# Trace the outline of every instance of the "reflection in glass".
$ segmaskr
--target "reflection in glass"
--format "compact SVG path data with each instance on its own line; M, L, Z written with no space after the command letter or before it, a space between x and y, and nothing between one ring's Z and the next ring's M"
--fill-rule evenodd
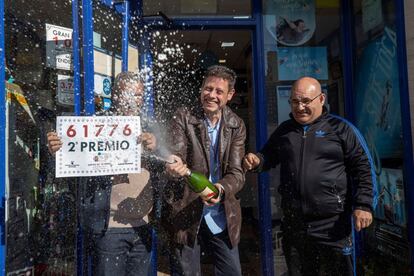
M291 108L289 101L293 82L303 76L310 76L318 79L321 83L323 91L327 97L326 105L330 112L344 116L344 105L342 63L340 12L339 1L315 1L311 0L299 1L273 0L263 0L263 26L266 81L265 85L266 91L266 102L268 127L267 131L269 135L283 122L290 119L289 115ZM278 169L269 170L270 178L270 186L273 225L272 234L274 244L275 268L276 275L283 275L287 270L286 264L281 244L281 231L280 226L282 217L280 196L277 190L280 173Z
M365 245L367 253L360 260L363 271L368 274L407 275L410 268L409 245L407 234L407 221L405 209L404 186L407 184L403 177L403 148L398 64L394 1L353 1L353 9L355 24L355 38L357 45L356 70L355 75L356 123L364 136L374 159L378 194L378 204L374 214L374 226L367 232L370 242Z
M7 79L6 89L7 97L7 183L8 200L7 211L7 243L6 273L15 272L19 274L32 273L31 275L45 273L75 274L75 241L76 223L74 187L69 181L58 181L54 178L53 161L45 146L45 132L54 128L54 119L57 114L71 114L73 110L73 88L70 80L73 73L71 65L71 31L72 26L71 7L72 1L67 0L56 2L14 0L5 2L5 28Z

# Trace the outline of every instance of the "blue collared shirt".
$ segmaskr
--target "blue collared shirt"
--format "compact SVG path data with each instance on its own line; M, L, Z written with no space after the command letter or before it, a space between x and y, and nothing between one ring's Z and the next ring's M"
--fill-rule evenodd
M208 135L210 140L210 171L209 180L214 184L220 180L221 176L220 164L219 155L219 137L221 120L214 126L212 126L211 122L206 118L204 122L207 128ZM223 232L226 228L226 218L225 214L224 205L220 203L218 203L212 206L204 206L203 211L203 216L205 220L208 227L213 234L217 234Z

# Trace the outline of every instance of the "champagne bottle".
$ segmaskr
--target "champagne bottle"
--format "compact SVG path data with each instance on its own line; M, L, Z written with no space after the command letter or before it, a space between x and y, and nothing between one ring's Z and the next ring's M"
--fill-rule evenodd
M218 189L202 174L194 171L188 170L186 176L187 182L190 188L201 196L216 198L218 197L219 193Z

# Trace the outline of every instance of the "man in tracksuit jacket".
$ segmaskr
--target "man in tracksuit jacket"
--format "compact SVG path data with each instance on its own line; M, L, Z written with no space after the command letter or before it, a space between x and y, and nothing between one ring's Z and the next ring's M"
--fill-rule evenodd
M304 77L295 82L292 88L290 101L291 107L291 119L283 123L277 128L261 151L257 154L249 153L243 158L243 167L247 170L264 171L281 164L279 192L282 198L281 207L283 211L282 231L283 235L283 248L290 275L353 275L352 250L352 222L358 232L372 223L373 187L374 176L370 156L363 138L356 128L342 118L328 114L324 106L325 96L321 91L320 83L316 79Z

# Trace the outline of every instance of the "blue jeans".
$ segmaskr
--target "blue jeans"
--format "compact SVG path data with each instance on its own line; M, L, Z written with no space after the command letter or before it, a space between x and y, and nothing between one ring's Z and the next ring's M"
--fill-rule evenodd
M93 235L94 249L94 256L93 275L105 276L106 275L116 276L133 275L139 275L148 276L150 266L151 236L151 227L146 226L135 228L110 228L102 235Z
M171 248L170 258L171 268L171 275L174 276L181 275L179 276L185 275L192 276L201 275L200 256L201 249L202 250L212 254L214 261L214 267L215 275L219 276L220 275L226 276L230 275L235 276L241 275L241 266L240 264L238 246L232 247L228 234L227 229L221 233L215 235L211 233L203 218L198 235L198 238L193 248L186 246L178 246L175 248Z

